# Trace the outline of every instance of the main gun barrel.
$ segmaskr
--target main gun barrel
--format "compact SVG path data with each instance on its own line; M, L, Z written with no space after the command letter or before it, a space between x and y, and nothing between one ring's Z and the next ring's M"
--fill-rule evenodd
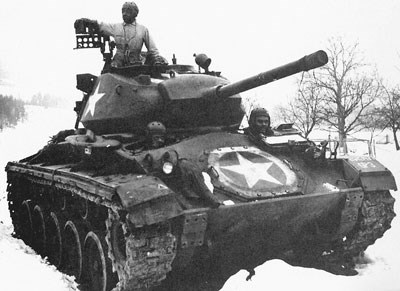
M244 79L240 81L225 85L217 87L215 93L217 96L222 98L231 96L248 90L256 87L261 86L280 79L303 71L306 71L320 67L324 65L328 62L328 57L325 51L319 50L298 60L251 77Z

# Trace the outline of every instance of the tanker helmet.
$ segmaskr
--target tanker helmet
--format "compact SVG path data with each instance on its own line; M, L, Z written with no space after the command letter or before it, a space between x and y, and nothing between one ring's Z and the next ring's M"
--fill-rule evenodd
M125 2L122 7L122 14L124 22L129 24L132 23L137 16L139 12L139 9L135 2Z
M260 133L265 134L267 133L270 127L270 116L267 110L263 108L256 108L251 111L251 112L249 120L249 126L252 131L256 133Z
M166 127L165 129L165 127L161 122L155 121L149 123L146 127L146 139L149 147L154 148L158 148L163 146L165 142Z

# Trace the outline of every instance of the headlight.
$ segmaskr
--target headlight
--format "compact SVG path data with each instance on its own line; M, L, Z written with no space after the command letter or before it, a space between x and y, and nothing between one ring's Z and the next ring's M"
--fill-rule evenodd
M171 174L174 168L173 164L171 162L167 161L168 162L164 162L162 169L164 173L168 175L169 174Z

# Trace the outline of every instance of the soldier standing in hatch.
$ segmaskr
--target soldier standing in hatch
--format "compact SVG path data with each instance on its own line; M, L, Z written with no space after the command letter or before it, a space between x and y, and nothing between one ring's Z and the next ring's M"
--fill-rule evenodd
M259 140L267 136L271 136L275 134L274 133L270 126L270 116L267 110L263 108L256 108L251 111L251 112L249 120L249 127L248 127L244 129L244 133L248 135L248 136L257 140Z
M102 33L107 36L111 36L115 39L117 49L111 65L115 67L120 67L143 63L143 59L141 55L141 50L144 44L148 50L146 58L146 63L151 64L167 64L166 60L161 56L160 56L157 48L146 27L136 22L136 18L139 11L138 6L133 2L125 2L122 7L122 13L123 23L109 24L101 22L99 24L96 20L84 19L80 19L76 22L82 22L98 29Z
M164 125L160 122L158 121L154 121L149 123L146 127L145 136L145 149L156 149L165 146L166 138L166 129Z
M151 121L146 127L144 136L140 136L139 139L132 143L129 147L134 153L138 153L147 150L157 149L166 146L166 128L161 122L157 121Z

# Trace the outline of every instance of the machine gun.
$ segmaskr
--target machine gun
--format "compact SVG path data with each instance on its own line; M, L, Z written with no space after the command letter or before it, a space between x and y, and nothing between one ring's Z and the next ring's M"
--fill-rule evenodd
M75 49L99 48L103 56L103 60L105 63L103 68L102 73L106 71L110 68L113 55L113 51L116 45L114 41L111 41L109 36L105 36L100 32L99 27L97 21L86 19L77 19L74 25L76 37L76 45Z

